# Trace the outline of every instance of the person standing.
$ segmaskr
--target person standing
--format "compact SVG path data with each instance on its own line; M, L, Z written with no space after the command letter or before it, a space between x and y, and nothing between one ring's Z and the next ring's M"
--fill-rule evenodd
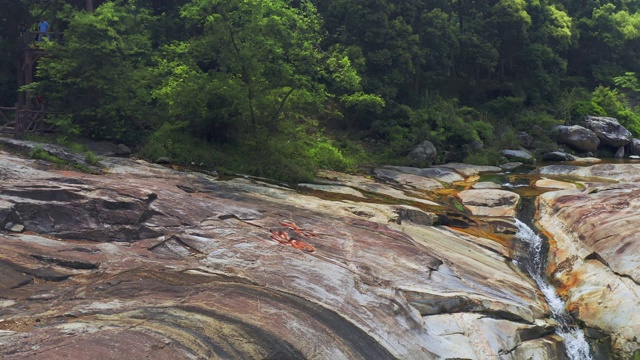
M38 24L38 41L43 41L45 37L48 39L48 35L47 34L50 26L48 22L46 21L44 17L41 17L41 20Z

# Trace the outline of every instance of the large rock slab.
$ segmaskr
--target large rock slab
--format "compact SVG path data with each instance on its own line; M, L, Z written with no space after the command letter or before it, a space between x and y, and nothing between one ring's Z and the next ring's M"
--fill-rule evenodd
M427 190L427 191L444 188L443 184L436 180L427 177L405 173L390 169L380 168L373 171L380 178L396 182L401 185L418 190Z
M586 116L583 122L584 127L594 132L601 141L602 144L608 145L614 147L621 147L630 143L633 137L630 131L629 131L620 124L616 118L604 117Z
M554 282L560 286L560 293L566 300L568 309L587 326L598 330L611 336L616 356L630 359L640 348L640 313L636 310L640 309L640 262L637 257L640 252L640 237L637 231L637 225L640 220L640 189L635 182L618 184L604 183L591 183L586 190L568 190L545 193L539 197L540 223L552 237L550 253L550 273ZM612 168L610 178L625 181L622 169L636 169L620 163ZM587 169L579 169L581 173L596 173L602 176L601 169L595 169L598 165Z
M317 181L332 185L337 185L350 187L364 192L407 201L429 205L438 205L438 204L422 197L423 195L411 191L411 196L406 194L403 190L397 189L384 183L380 183L372 179L360 176L345 174L327 170L323 170L318 173L319 178ZM430 189L439 187L432 179L407 177L398 177L398 184L408 190L413 189L419 189L425 187Z
M473 215L480 216L486 216L515 217L517 205L521 197L517 194L509 191L496 189L472 189L459 192L458 197L462 203Z
M539 359L554 359L562 356L561 341L549 332L549 309L536 285L513 266L496 241L419 223L431 216L414 208L386 204L334 201L297 193L294 189L251 179L218 180L205 174L176 171L127 159L106 160L111 172L102 176L40 168L48 177L35 179L20 171L0 185L0 200L15 204L27 232L0 236L0 284L10 284L0 292L0 357L4 359L108 358L121 359L148 357L156 359L207 358L435 359L457 357L518 359L523 354ZM1 164L22 164L22 160L0 151ZM366 208L370 216L365 218L352 212L355 207ZM368 181L335 175L356 183L371 185Z
M576 179L591 181L628 182L636 182L640 181L640 164L597 164L599 165L588 166L566 165L550 165L538 169L538 173L545 175L570 176Z
M502 171L501 167L468 164L460 163L449 163L437 166L437 167L441 168L445 168L453 170L457 172L466 178L475 175L486 173L497 173Z
M419 168L400 166L386 166L385 168L397 171L403 173L416 175L437 180L448 184L459 181L463 181L465 178L453 170L445 168Z

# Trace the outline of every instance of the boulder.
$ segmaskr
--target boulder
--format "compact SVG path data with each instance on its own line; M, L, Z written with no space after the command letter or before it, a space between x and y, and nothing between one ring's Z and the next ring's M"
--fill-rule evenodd
M576 157L570 154L564 153L566 152L556 151L552 151L554 152L549 152L542 155L542 160L545 161L572 161L576 160Z
M501 150L499 153L510 161L517 161L527 163L534 163L535 159L533 155L527 151L525 150Z
M502 164L501 163L500 167L502 170L509 171L515 170L517 168L523 165L523 163L521 162L510 162Z
M426 212L417 208L409 206L397 206L395 210L399 217L399 221L408 221L413 223L419 225L431 226L437 223L438 217L435 213Z
M634 138L633 138L630 143L626 145L626 151L628 155L640 155L640 139Z
M412 149L408 156L412 161L417 162L430 162L434 160L437 156L437 150L433 144L429 141L425 140Z
M633 139L631 132L629 131L619 123L617 119L608 117L604 117L586 116L583 122L584 127L594 132L596 136L600 139L602 144L608 145L616 148L629 144Z
M623 145L616 150L616 152L613 158L620 159L624 158L625 154L625 148Z
M555 137L557 142L560 144L566 144L578 151L589 152L596 152L600 142L600 140L594 132L584 127L577 125L569 126L559 125L553 128L552 133Z
M473 215L480 216L487 216L514 217L516 214L516 210L520 197L518 194L509 191L494 189L472 189L463 191L457 195L462 203Z
M518 138L520 141L520 145L525 148L527 149L531 149L535 147L534 142L535 144L535 140L531 135L526 132L522 131L521 131L519 132L518 133Z

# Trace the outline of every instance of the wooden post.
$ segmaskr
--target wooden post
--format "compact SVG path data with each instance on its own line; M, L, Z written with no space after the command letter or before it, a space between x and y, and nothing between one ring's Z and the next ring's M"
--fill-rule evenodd
M24 58L25 58L23 66L25 76L24 81L24 85L27 85L33 82L33 70L32 55L32 51L29 49L24 52ZM31 105L31 94L27 91L25 94L25 100L24 105Z
M23 58L21 55L18 59L17 64L17 83L18 89L22 86L24 85L24 79L23 62ZM16 108L25 102L24 95L22 92L18 91L17 98Z

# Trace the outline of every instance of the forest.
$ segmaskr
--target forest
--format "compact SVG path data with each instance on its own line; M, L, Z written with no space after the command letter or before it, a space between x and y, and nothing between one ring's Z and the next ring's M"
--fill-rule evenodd
M123 143L135 149L137 156L153 161L164 156L174 163L294 181L311 179L318 168L352 171L369 164L429 165L412 163L405 155L418 143L429 139L439 151L435 163L456 161L483 164L500 163L499 150L520 147L519 134L524 131L536 140L536 152L557 147L548 135L555 124L578 124L586 114L615 117L638 138L640 134L640 1L623 0L111 0L0 0L0 107L14 104L18 93L27 91L45 100L49 121L57 126L56 142L68 143L85 138ZM34 82L19 88L16 78L21 23L32 33L42 16L50 23L50 31L63 33L62 41L33 41L29 46L42 48L48 54L37 61Z

